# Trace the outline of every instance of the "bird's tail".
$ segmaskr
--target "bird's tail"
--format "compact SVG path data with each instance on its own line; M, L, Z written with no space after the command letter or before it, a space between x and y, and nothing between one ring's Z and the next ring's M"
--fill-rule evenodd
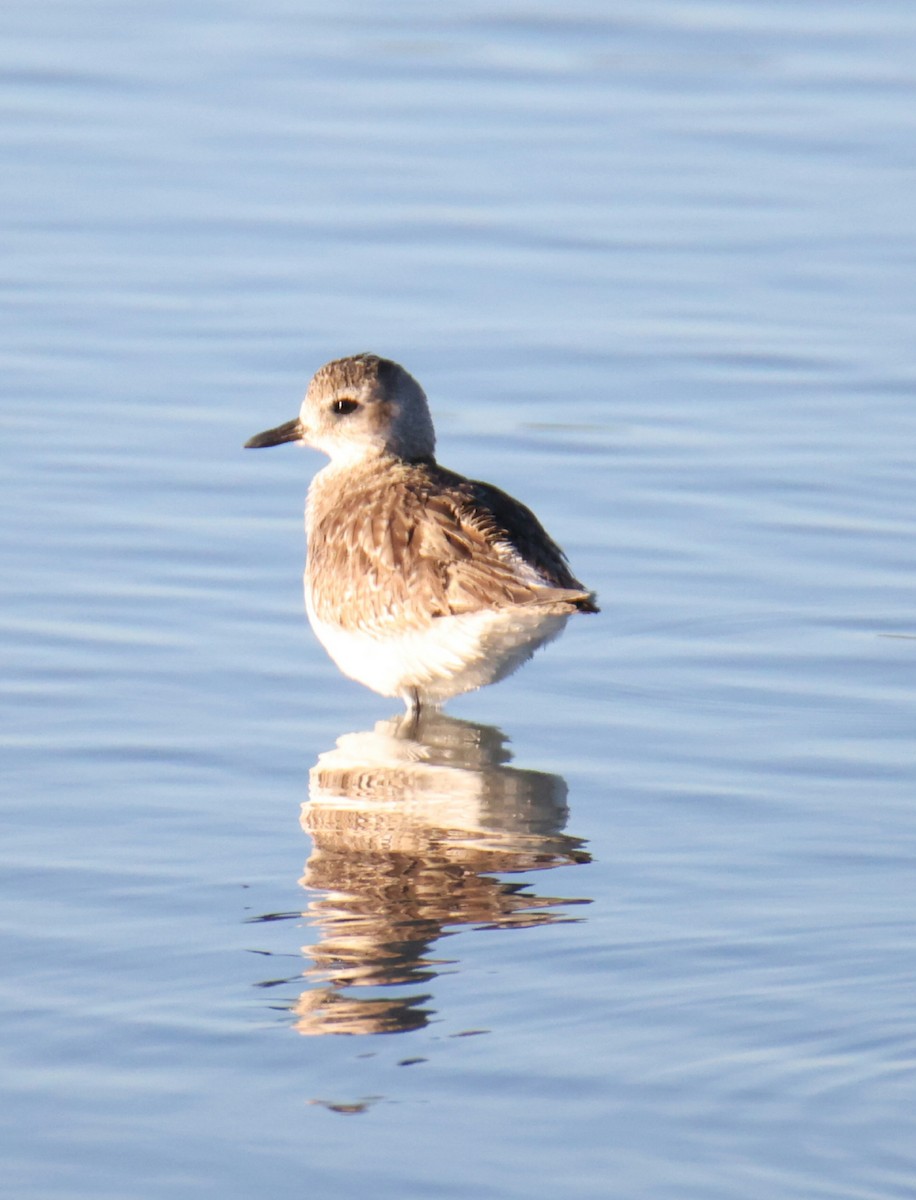
M536 589L537 603L547 605L557 605L572 606L575 610L585 613L597 613L601 610L597 606L595 593L580 589L543 586Z

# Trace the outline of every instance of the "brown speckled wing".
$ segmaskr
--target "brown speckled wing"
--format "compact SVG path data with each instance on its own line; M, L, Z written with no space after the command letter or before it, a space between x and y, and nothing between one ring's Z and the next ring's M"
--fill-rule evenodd
M450 612L523 604L593 607L589 592L570 572L564 555L529 509L493 485L464 479L439 468L440 486L428 496L426 511L437 515L436 525L443 530L453 555L448 565Z
M313 512L307 573L314 607L319 618L351 628L420 627L437 617L523 604L565 610L597 611L592 596L571 573L561 550L548 536L530 510L493 486L470 480L430 463L397 463L388 470L352 478L341 503L329 504L330 496L318 494Z

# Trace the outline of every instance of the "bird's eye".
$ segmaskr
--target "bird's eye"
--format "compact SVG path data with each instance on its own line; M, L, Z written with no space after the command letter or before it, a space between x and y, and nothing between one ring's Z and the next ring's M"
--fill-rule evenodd
M332 411L338 415L348 415L352 413L359 407L359 403L355 400L351 399L336 399L332 405Z

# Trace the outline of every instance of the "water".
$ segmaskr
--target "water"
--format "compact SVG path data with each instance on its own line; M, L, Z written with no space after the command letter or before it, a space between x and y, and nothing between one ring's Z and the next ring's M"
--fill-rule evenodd
M157 3L138 8L47 1L3 7L2 137L3 584L3 1161L8 1194L41 1200L209 1196L738 1198L911 1196L916 1188L912 1122L916 1060L914 731L914 161L916 16L905 3L554 4L452 5ZM308 375L327 358L365 348L402 360L430 392L445 464L497 483L533 505L603 604L510 681L457 702L418 739L400 738L393 705L342 679L308 633L300 607L301 498L318 458L288 447L255 456L239 449L249 434L293 416Z

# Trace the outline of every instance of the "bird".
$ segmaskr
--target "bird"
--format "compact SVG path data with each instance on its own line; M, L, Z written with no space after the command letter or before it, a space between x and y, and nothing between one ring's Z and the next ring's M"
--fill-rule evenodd
M425 392L415 378L396 362L374 354L362 353L327 362L311 379L297 418L251 437L244 445L252 450L296 441L326 454L330 461L316 474L308 490L305 515L306 536L305 607L313 631L341 672L383 696L401 698L411 714L439 707L453 697L504 679L561 631L572 613L598 613L596 596L572 574L565 555L528 507L493 485L465 477L437 463L435 432Z

